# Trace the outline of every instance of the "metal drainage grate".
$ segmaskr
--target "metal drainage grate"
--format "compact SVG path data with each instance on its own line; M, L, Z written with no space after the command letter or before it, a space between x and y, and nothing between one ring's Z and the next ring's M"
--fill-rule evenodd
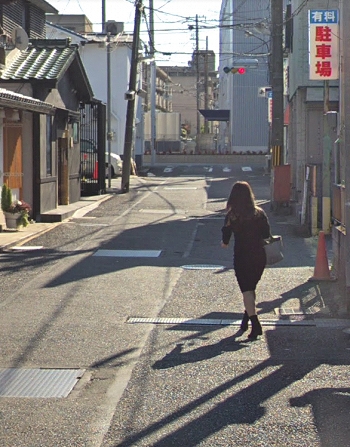
M75 369L24 369L9 368L5 369L0 369L0 397L22 397L45 398L60 398L67 397L77 382L84 374L85 370Z
M102 223L79 223L79 226L86 227L108 227L109 225L110 224Z
M44 248L43 246L13 246L9 248L14 251L31 251L40 250Z
M183 265L182 268L186 270L223 270L227 268L221 265L211 265L203 264L199 264L197 265Z
M157 214L185 214L185 211L181 209L140 209L139 211L140 213Z
M168 186L170 187L164 187L165 190L196 190L199 188L195 187L174 187Z
M173 324L196 325L215 325L230 324L228 323L223 323L224 320L217 319L199 319L177 318L154 318L130 317L127 319L127 323L140 323L163 324Z
M215 215L211 215L207 216L189 216L189 218L195 218L201 220L224 220L225 216Z
M134 317L128 317L126 322L134 324L135 323L162 324L190 325L203 325L232 326L240 326L241 322L241 319L237 320L223 319L203 319L173 318L162 318L156 317L152 318ZM313 321L307 320L286 320L268 319L263 320L259 320L262 326L314 326L317 324Z

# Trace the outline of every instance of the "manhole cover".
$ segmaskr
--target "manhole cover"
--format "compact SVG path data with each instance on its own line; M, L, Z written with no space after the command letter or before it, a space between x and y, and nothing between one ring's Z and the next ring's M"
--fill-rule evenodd
M82 376L85 370L75 369L26 369L9 368L5 369L0 369L0 397L22 397L45 398L60 398L67 397L77 382Z

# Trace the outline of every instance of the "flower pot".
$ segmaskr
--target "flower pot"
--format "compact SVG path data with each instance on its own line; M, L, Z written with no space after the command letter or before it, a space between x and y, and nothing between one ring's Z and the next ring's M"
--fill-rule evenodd
M17 230L20 229L21 225L18 224L21 214L19 213L14 213L4 212L4 213L6 224L7 229L13 229Z

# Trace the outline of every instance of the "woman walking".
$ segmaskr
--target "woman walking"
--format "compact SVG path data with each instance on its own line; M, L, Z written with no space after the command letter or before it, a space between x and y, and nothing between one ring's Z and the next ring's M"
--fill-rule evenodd
M264 211L255 204L255 198L252 190L249 184L244 181L238 181L233 186L227 202L227 212L224 225L222 228L222 247L227 248L232 234L234 234L234 256L233 261L235 273L240 289L243 295L243 301L245 310L241 325L241 331L244 332L248 329L248 322L251 321L252 329L247 338L255 339L262 334L262 329L256 313L256 287L261 277L266 265L266 257L263 245L263 239L269 238L270 234L270 227L268 219Z

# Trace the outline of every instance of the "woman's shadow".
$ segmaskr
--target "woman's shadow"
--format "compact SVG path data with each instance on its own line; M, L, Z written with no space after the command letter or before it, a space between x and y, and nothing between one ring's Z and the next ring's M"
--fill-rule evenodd
M189 351L184 351L184 343L178 343L171 352L167 354L161 359L157 361L152 365L153 369L166 369L185 364L198 362L216 357L220 355L224 352L233 352L241 350L248 346L249 342L247 339L241 340L236 340L244 333L239 329L235 334L223 339L216 343L199 347Z

